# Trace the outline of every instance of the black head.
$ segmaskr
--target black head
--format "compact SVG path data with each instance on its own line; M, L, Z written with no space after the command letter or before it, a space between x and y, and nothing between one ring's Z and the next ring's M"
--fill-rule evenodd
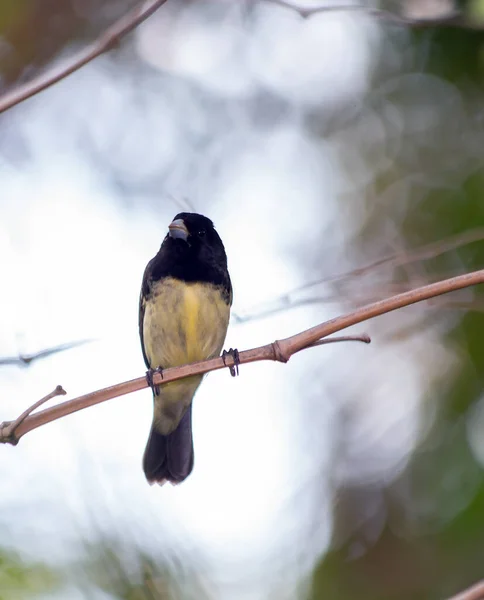
M182 212L177 214L168 227L169 231L155 260L158 272L157 276L171 276L188 281L208 281L214 283L221 283L227 276L227 259L223 243L214 227L213 222L205 216L195 213Z
M212 241L216 243L214 239L221 240L214 228L213 222L205 216L195 213L182 212L177 214L168 228L169 230L168 236L177 239L181 239L190 245L197 244L201 244Z

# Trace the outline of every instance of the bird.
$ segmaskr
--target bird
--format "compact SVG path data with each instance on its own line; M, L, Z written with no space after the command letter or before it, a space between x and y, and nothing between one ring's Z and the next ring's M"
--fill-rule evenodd
M154 407L152 425L143 458L143 469L149 484L180 483L191 474L194 463L194 453L192 433L192 400L204 376L197 375L160 385L153 385L153 372L219 356L224 343L229 323L233 294L224 245L211 220L198 213L182 212L175 216L157 254L147 264L142 281L139 306L139 331L143 356L148 369L147 378L153 392Z

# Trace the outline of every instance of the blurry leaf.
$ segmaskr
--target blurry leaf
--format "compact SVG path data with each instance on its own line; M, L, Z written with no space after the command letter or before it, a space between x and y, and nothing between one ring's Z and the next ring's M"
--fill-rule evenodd
M478 23L482 23L484 20L484 4L483 0L470 0L467 10L467 14L471 21Z
M0 600L20 600L32 598L39 594L51 591L59 585L58 578L49 568L43 565L24 562L12 552L8 552L4 550L0 552Z
M166 556L158 558L145 552L135 544L123 544L103 537L96 542L86 543L86 560L75 566L73 570L81 571L79 580L105 592L121 600L202 600L211 597L202 578L193 568L192 564L185 565L181 559L176 560Z

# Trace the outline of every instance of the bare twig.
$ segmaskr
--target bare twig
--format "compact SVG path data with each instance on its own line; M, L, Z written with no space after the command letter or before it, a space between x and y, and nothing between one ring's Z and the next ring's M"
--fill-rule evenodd
M82 340L73 342L46 349L33 354L27 355L21 354L17 356L11 357L0 358L0 366L13 365L17 365L25 367L29 366L32 362L75 347L91 342L93 340Z
M480 227L450 236L445 239L430 243L404 253L395 253L387 255L362 267L358 267L347 272L329 276L306 283L283 294L269 303L265 303L259 307L254 307L245 314L233 314L233 321L238 324L269 316L288 309L304 305L311 305L326 302L334 302L340 300L341 294L333 294L321 295L295 300L291 299L293 295L323 284L333 284L370 273L380 267L387 267L392 268L403 267L414 262L428 260L469 244L484 240L484 228ZM383 288L386 292L397 291L401 284L390 284Z
M484 581L481 581L462 592L455 595L447 600L484 600Z
M269 317L285 311L302 307L341 302L342 298L346 301L350 300L353 305L375 302L390 293L402 293L412 288L410 284L403 283L401 284L391 284L374 287L369 291L359 288L357 294L330 293L325 295L319 295L291 300L284 297L279 298L250 312L232 315L234 324L237 325ZM478 299L466 300L456 300L440 297L429 299L427 306L438 309L461 310L479 312L484 312L484 302Z
M120 39L129 33L162 6L168 0L149 0L147 3L143 2L124 15L110 27L102 33L102 35L85 50L80 53L58 72L46 77L40 76L14 89L0 98L0 113L7 110L42 91L65 78L107 51L116 46Z
M427 299L484 282L484 269L435 283L370 304L346 315L340 316L285 339L275 341L264 346L239 352L239 364L265 360L287 362L292 355L339 331L372 318ZM144 376L139 378L96 391L38 412L25 418L12 435L6 436L4 431L10 427L10 422L5 422L0 425L0 443L16 443L25 434L38 427L72 413L107 400L143 389L149 384ZM229 355L224 358L219 357L174 368L168 368L163 371L163 377L156 372L153 378L155 385L162 385L186 377L203 374L211 371L234 366L233 360Z
M405 265L412 262L428 260L439 256L450 251L475 242L484 240L484 228L480 227L450 236L443 240L426 244L414 250L407 250L404 255L397 253L393 253L385 256L362 267L358 267L346 273L335 275L309 283L286 294L286 296L297 291L315 286L322 283L329 283L338 280L362 275L372 271L376 268L382 266L387 266L394 268Z
M49 400L60 395L66 395L66 391L59 384L53 391L33 404L32 406L27 409L14 421L7 423L9 424L2 423L0 426L0 434L3 439L5 437L8 442L14 445L18 444L18 438L16 438L16 430L33 411Z
M366 334L343 336L337 336L325 339L318 340L307 346L307 348L319 346L332 343L345 342L350 342L350 341L366 343L367 344L371 343L371 339L369 335L365 333Z
M168 0L149 0L145 3L141 3L117 21L113 25L103 32L101 36L86 49L80 53L58 72L46 77L42 75L23 85L17 87L0 98L0 113L5 111L44 90L65 78L107 51L116 46L120 39L129 33L162 6ZM262 0L296 12L304 19L316 14L339 11L354 12L359 12L386 23L415 28L422 28L440 26L448 26L478 30L484 29L484 22L472 21L464 17L457 11L452 11L445 15L433 18L416 19L396 14L386 10L358 5L352 5L305 7L283 0Z
M401 15L382 9L375 8L362 5L344 5L330 6L326 5L316 6L302 6L298 4L283 0L262 0L268 3L274 4L293 11L305 19L317 14L333 12L358 12L377 19L382 22L398 26L404 26L414 28L427 28L441 26L480 30L484 28L484 23L471 21L467 19L457 10L450 11L443 16L423 18L414 18Z

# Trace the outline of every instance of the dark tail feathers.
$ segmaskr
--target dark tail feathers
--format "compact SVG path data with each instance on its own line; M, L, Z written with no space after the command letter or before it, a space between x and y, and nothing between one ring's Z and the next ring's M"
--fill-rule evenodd
M165 435L159 433L152 427L143 458L143 467L146 478L150 484L158 483L162 484L166 481L176 484L185 480L190 474L193 468L194 460L191 419L191 404L181 420L178 426L172 433Z

